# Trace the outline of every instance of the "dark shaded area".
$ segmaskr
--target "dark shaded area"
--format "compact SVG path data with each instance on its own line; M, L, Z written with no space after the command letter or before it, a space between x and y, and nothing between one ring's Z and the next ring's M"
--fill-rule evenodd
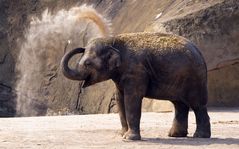
M233 144L239 145L239 139L235 138L224 138L226 139L218 138L213 138L209 139L197 138L197 139L190 137L186 138L167 138L169 139L161 138L143 138L142 140L148 143L163 144L180 145L187 145L194 146L205 145L220 144L234 145Z
M5 0L1 0L3 1L0 1L0 116L2 117L14 116L16 111L16 102L14 93L15 79L14 71L15 67L15 61L12 55L12 51L10 49L11 47L9 39L9 32L10 28L9 26L8 17L9 1Z

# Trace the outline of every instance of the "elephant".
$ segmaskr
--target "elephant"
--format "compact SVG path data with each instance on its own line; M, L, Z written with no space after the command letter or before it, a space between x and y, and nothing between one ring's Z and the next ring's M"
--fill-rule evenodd
M116 99L119 112L120 120L122 127L121 134L124 140L141 140L140 129L141 108L143 97L164 100L168 100L173 103L175 110L175 114L172 127L169 131L168 137L186 137L188 133L188 115L190 107L195 114L196 120L196 130L193 137L206 138L210 138L211 135L210 120L207 110L207 102L208 98L207 85L207 67L204 59L198 48L192 42L185 38L177 35L161 33L154 33L140 32L138 33L127 33L114 36L94 39L84 48L80 47L72 50L65 54L61 61L61 68L64 76L72 80L84 81L83 88L87 87L96 83L111 79L114 83L116 87ZM83 54L75 68L70 68L68 65L70 59L75 55L81 53Z

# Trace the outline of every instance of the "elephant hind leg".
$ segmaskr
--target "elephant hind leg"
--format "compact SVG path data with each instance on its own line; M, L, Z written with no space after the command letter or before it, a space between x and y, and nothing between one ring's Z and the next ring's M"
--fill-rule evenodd
M196 126L197 124L196 130L193 136L193 137L204 138L210 138L211 134L210 121L209 115L208 115L206 106L202 106L204 107L193 108L194 114L195 112L196 120Z
M188 130L188 117L189 107L187 105L180 101L174 101L172 102L175 108L175 116L173 122L173 124L169 132L168 136L173 137L186 137L188 133L187 128Z
M195 113L196 121L196 126L197 124L196 130L193 136L193 137L204 138L210 138L211 135L210 120L207 110L206 103L207 105L207 86L199 88L193 90L189 95L189 100L190 106L194 112Z

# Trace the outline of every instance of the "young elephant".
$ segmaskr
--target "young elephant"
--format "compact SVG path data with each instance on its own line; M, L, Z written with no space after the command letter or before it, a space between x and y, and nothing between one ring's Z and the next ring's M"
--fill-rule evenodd
M175 116L172 127L169 132L169 137L187 137L189 107L191 107L195 114L197 127L193 137L198 137L209 138L211 134L210 129L210 124L206 106L207 102L207 70L205 62L201 54L195 45L186 39L175 35L156 33L132 33L130 34L124 34L113 37L96 39L89 44L86 48L78 48L66 53L61 62L63 74L68 78L74 80L84 80L84 87L103 81L110 79L114 80L117 90L117 101L122 128L122 134L124 139L133 140L141 140L140 129L141 106L143 97L158 99L165 99L169 100L174 104L175 110ZM72 69L67 66L69 61L76 53L84 53L76 69Z

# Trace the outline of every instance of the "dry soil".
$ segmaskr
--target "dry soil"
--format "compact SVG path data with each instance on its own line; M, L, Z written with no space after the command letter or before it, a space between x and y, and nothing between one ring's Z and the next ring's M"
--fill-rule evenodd
M173 113L142 113L141 128L142 141L128 142L124 142L118 134L120 127L119 118L117 114L80 115L70 116L33 117L17 118L0 118L0 148L43 148L112 148L170 148L200 148L223 149L229 148L232 149L239 149L239 111L238 107L233 109L211 109L209 113L211 118L212 130L212 138L208 139L191 138L195 129L195 120L193 112L190 112L189 119L189 133L187 138L171 138L166 135L171 125L173 117Z

